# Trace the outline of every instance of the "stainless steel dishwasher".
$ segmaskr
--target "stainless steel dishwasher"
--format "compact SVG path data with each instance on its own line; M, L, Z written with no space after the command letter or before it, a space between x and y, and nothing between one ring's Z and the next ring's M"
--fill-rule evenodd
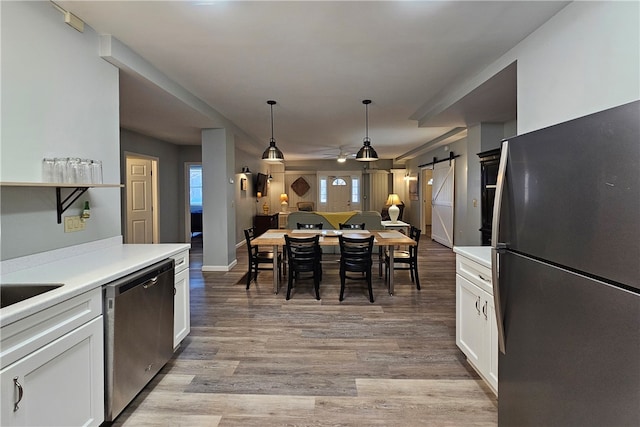
M173 350L174 294L174 260L168 259L152 265L103 286L103 296L105 327L105 421L113 421L130 402L171 358Z

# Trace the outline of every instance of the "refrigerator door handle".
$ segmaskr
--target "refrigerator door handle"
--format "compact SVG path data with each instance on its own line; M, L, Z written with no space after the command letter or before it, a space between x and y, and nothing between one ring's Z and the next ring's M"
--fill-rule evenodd
M494 203L492 230L492 244L491 257L492 279L492 285L498 335L498 344L500 352L505 354L506 350L504 328L504 324L501 301L499 283L499 251L505 248L506 245L498 241L499 234L500 216L501 208L503 200L504 180L505 180L508 154L508 141L503 141L497 179Z

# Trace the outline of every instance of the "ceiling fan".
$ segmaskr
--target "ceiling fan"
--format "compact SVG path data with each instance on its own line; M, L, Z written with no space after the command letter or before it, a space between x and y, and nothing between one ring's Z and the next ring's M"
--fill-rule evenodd
M324 157L330 158L334 158L338 161L336 162L342 163L346 162L347 159L356 157L355 156L355 152L351 152L347 151L343 146L339 147L339 152L337 156L334 154L325 154Z

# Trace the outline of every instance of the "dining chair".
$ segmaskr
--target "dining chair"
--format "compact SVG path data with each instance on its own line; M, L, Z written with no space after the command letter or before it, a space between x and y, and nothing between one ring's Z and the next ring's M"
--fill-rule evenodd
M362 238L345 237L344 235L338 236L340 249L341 253L340 258L340 276L341 284L339 300L343 302L346 279L355 280L366 280L368 287L370 303L374 302L372 286L372 257L371 259L374 239L373 235ZM352 272L365 273L364 277L347 276L347 272Z
M365 223L357 223L351 224L339 223L339 227L341 230L350 229L354 230L352 229L364 230L365 228Z
M319 287L319 283L321 279L320 248L318 235L302 238L291 237L285 234L285 245L289 267L288 285L287 289L286 300L289 300L294 280L297 283L301 273L312 273L312 276L317 300L320 300Z
M257 281L258 270L273 270L273 261L274 253L271 251L261 251L257 245L252 245L252 241L255 237L255 228L252 227L244 230L245 239L248 252L248 267L246 288L248 291L253 275L253 280ZM284 269L286 273L286 268L282 262L282 258L280 254L278 254L277 262L278 268L278 274L281 278ZM269 264L269 267L261 267L260 264Z
M312 224L308 223L297 223L297 229L317 229L322 230L323 228L323 223Z
M323 228L323 223L319 223L315 224L311 223L297 223L297 229L322 230ZM320 270L320 274L319 277L321 281L322 279L322 270ZM322 262L322 250L320 250L320 254L321 260L320 262Z
M314 202L310 202L306 201L304 202L297 202L297 207L298 211L307 211L311 212L315 210Z
M421 233L421 230L411 225L409 237L417 243L408 247L408 250L400 250L394 251L394 270L409 270L410 272L411 281L413 284L415 276L416 289L421 290L418 273L418 245ZM389 253L385 250L385 280L387 280L388 274L393 274L393 272L389 273Z

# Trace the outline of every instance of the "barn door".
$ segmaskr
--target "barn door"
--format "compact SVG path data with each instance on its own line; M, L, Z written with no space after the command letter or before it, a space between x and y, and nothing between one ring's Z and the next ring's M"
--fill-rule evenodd
M444 162L436 163L433 170L432 203L432 239L452 249L454 241L454 193L455 159L449 162Z

